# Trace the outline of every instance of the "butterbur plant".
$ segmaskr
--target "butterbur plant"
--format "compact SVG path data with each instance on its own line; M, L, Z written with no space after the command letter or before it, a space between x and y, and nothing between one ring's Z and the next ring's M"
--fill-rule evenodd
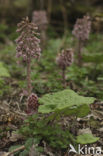
M83 18L79 19L77 19L76 24L75 23L74 28L72 32L74 36L78 39L78 50L77 48L78 56L78 65L81 66L82 64L82 56L81 52L82 54L82 49L85 41L89 39L89 36L91 28L91 21L89 16L84 16Z
M38 29L36 25L34 23L30 23L28 17L24 18L17 26L18 26L17 32L21 33L20 34L20 35L16 41L17 46L16 51L17 51L16 55L19 59L21 57L27 64L27 85L28 95L32 94L31 93L31 76L30 78L31 70L31 62L33 58L36 59L38 59L40 56L41 50L39 45L40 41L40 39L38 37L37 29Z
M62 50L62 52L58 54L57 59L56 57L56 61L59 67L62 71L62 79L64 87L66 87L66 68L70 66L73 62L74 53L72 52L74 52L73 49L69 48L71 49L68 49Z
M32 20L38 27L41 34L41 38L42 42L41 41L42 46L41 44L43 50L43 47L44 49L46 38L46 33L48 22L47 14L46 11L42 10L38 11L34 11L32 16Z
M17 44L16 51L16 55L18 58L22 58L24 62L25 61L27 65L27 86L28 96L30 97L32 89L31 82L31 65L32 59L39 59L41 53L40 44L39 46L40 42L40 39L38 37L39 34L37 32L38 29L36 25L35 24L30 22L28 17L25 18L17 25L18 29L17 27L17 32L21 33L19 34L21 35L17 38L16 43Z
M40 28L38 29L43 30L47 28L48 21L46 11L40 10L42 11L34 11L33 14L32 20L35 24L36 22L36 25Z

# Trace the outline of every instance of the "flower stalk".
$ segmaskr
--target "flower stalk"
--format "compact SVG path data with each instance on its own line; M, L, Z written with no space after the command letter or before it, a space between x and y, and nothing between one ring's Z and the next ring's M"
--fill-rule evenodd
M62 71L62 80L64 88L66 88L66 68L63 68Z
M21 33L19 34L21 35L17 38L16 43L17 45L16 50L16 54L17 58L21 58L22 60L26 62L27 66L27 88L28 96L30 96L32 91L31 76L31 63L33 58L35 59L39 59L41 53L40 44L40 39L38 37L39 33L38 35L37 29L38 30L37 26L33 23L30 22L28 17L24 18L17 26L18 26L17 32Z
M66 71L67 67L71 66L71 65L73 62L73 58L74 56L73 51L70 47L70 49L62 50L62 52L58 54L57 59L56 57L56 61L59 67L62 71L62 80L64 88L66 88Z
M78 40L78 51L77 49L78 53L78 66L80 66L81 68L82 64L82 52L83 44L82 40Z
M27 63L27 85L28 95L30 96L32 88L31 83L31 58L32 57L28 58Z

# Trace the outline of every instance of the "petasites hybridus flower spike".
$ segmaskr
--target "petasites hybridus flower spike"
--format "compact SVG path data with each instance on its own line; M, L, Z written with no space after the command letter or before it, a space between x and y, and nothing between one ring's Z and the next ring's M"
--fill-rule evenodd
M36 94L32 93L31 94L28 98L27 104L28 103L27 113L30 114L34 114L38 109L39 104L38 103L38 96Z
M74 29L72 33L73 33L73 34L77 39L78 41L77 48L76 51L77 49L78 61L78 66L80 66L81 68L82 64L82 49L84 45L85 41L89 39L89 36L91 28L91 21L89 16L85 16L81 19L77 19L75 26L74 24Z
M64 87L66 87L66 78L65 74L66 70L67 67L71 66L71 63L72 65L74 58L73 60L74 56L74 52L72 48L67 49L63 50L62 51L62 52L58 54L57 59L56 57L56 61L58 65L62 71L62 79Z
M41 32L41 30L45 30L47 28L48 22L47 15L46 11L42 10L40 11L35 11L33 12L32 21L37 25L40 30Z
M24 18L17 26L18 27L17 32L21 33L20 34L20 35L16 41L17 46L16 51L17 52L16 55L19 59L21 57L26 62L27 66L27 86L28 96L30 96L32 88L31 83L31 62L33 58L36 59L38 59L39 58L41 53L40 44L40 39L38 37L38 31L37 33L38 28L35 24L30 22L28 17Z
M70 66L72 64L73 60L74 52L73 54L73 49L69 48L71 49L62 50L62 52L58 54L57 59L56 57L56 61L58 65L61 69L66 69L66 67Z
M91 28L91 21L89 16L84 16L83 18L79 19L77 19L75 26L74 24L74 29L72 33L73 33L74 36L78 39L83 41L88 40Z
M48 24L48 20L46 11L42 10L38 10L40 11L34 11L32 17L32 22L34 22L38 27L40 32L41 46L42 52L43 50L44 49L46 45L47 37L46 32Z
M20 34L20 35L16 41L17 46L16 51L17 51L16 56L18 57L22 57L24 61L28 61L28 59L33 58L39 58L41 53L41 50L39 45L40 43L40 39L38 37L39 34L37 32L38 28L35 24L30 22L28 17L24 18L17 26L18 27L17 32L21 33Z

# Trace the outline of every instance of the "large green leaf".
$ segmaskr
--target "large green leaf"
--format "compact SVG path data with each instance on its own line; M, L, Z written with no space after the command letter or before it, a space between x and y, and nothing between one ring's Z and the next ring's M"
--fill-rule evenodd
M87 133L77 136L77 143L84 144L90 144L95 142L99 140L99 137L94 137L92 134Z
M7 69L5 68L3 63L1 61L0 63L0 77L10 77L10 75Z
M96 98L90 97L84 97L79 95L75 92L73 90L67 89L62 91L61 91L51 94L47 94L40 98L39 97L39 102L41 105L39 107L39 112L43 113L58 112L58 111L67 115L72 115L74 114L80 117L87 115L90 109L89 108L89 104L93 103L95 99Z

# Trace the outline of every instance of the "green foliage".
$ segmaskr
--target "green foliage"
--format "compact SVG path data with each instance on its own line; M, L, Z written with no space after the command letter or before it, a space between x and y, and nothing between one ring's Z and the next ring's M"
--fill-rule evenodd
M8 29L9 33L8 36L11 42L12 41L17 40L15 39L19 36L18 35L16 31L16 26L14 26L10 29L9 27L9 31Z
M0 63L0 77L10 77L10 75L8 71L5 67L3 63L1 61Z
M4 41L4 40L6 37L6 31L8 27L6 27L8 26L4 24L0 24L0 40Z
M24 70L25 66L23 65L24 66L17 65L17 60L15 55L16 53L16 48L14 44L13 45L9 45L1 49L1 53L0 56L2 60L3 60L6 65L7 63L7 68L11 76L14 77L18 78L25 77L25 71Z
M99 63L101 64L93 65L88 66L90 65L88 65L80 68L74 64L75 65L72 65L68 70L70 71L66 73L67 79L67 81L71 81L74 85L77 90L78 90L81 95L90 96L88 97L93 96L99 99L103 99L103 87L102 83L103 84L102 80L103 74L102 67L103 69L103 64Z
M16 149L22 146L20 145L14 145L16 146L12 146L9 148L9 152L11 152ZM17 156L19 153L19 151L15 153L15 156Z
M103 35L98 33L99 34L94 33L92 34L91 35L89 41L85 48L86 48L86 52L93 53L91 54L95 53L93 54L97 53L101 53L103 48L102 39L103 41Z
M80 141L81 136L79 136L77 137L70 133L70 126L68 125L67 127L63 128L62 122L60 122L63 115L75 115L81 117L82 117L88 114L89 110L89 104L93 103L95 99L95 98L84 97L79 95L72 90L68 89L62 91L45 95L40 98L39 99L39 103L41 104L39 107L39 112L44 114L36 114L32 116L28 117L27 121L26 119L24 125L20 128L19 133L21 133L25 138L25 145L26 149L22 152L21 151L21 156L22 154L25 156L25 153L28 153L33 144L37 145L36 146L36 150L38 151L38 148L43 148L39 145L41 145L44 143L41 141L45 141L50 148L57 150L67 150L68 147L71 142L74 146L75 146L77 142L83 141L83 137ZM92 142L94 142L96 141L92 136ZM87 138L86 143L90 143ZM38 152L42 152L43 154L43 150Z
M2 79L0 79L0 98L3 94L5 89L4 90L5 86L4 88L5 84L5 81Z
M4 78L6 78L10 77L9 71L8 70L5 66L3 62L0 62L0 97L6 92L10 89L10 86L6 85Z
M89 107L88 105L94 102L95 98L89 97L84 97L79 95L72 90L66 89L68 90L65 90L58 92L50 94L47 94L40 98L39 97L39 102L41 105L40 104L39 109L38 111L42 113L47 113L59 111L63 111L61 112L67 115L71 115L75 114L77 116L83 116L87 115L89 111ZM82 111L83 110L85 111Z
M0 99L2 97L3 99L3 95L8 94L12 91L12 89L10 85L6 83L5 79L1 78L0 79Z
M0 62L0 97L2 97L4 93L5 93L9 92L7 91L10 90L10 86L6 84L4 77L5 78L11 77L10 76L10 74L7 68L6 68L4 63L2 62Z
M77 136L77 143L84 144L89 144L97 142L99 139L98 137L94 137L92 134L87 133Z
M103 47L101 42L99 41L102 41L102 36L100 35L91 35L90 42L87 43L84 50L83 48L83 60L85 56L86 57L85 62L85 66L82 66L80 69L75 63L70 67L68 67L68 69L66 72L67 85L70 81L74 85L74 89L78 90L81 95L89 96L93 96L99 99L103 99L103 92L102 88L103 88L101 81L97 78L101 77L102 79L103 75L103 63L99 60L101 59L102 60L101 54L102 56L102 51ZM70 37L66 36L65 41L64 41L60 39L52 39L48 42L47 47L43 52L42 55L40 62L35 62L35 70L33 70L32 77L34 89L37 93L41 95L46 93L58 91L63 90L63 87L61 77L61 72L57 65L55 59L56 61L57 52L64 47L68 47L68 42L70 47L75 45L74 44L72 38L72 37L69 33ZM68 84L67 87L68 88L69 88ZM89 60L90 58L91 62ZM90 56L91 58L88 57ZM98 58L97 56L98 54Z
M30 149L34 143L34 138L28 138L26 141L24 147L25 145L25 149L21 152L20 152L19 156L27 156L29 153Z
M35 66L34 64L35 69L34 70L32 69L33 71L31 75L33 81L32 85L33 83L34 88L38 94L43 94L48 92L52 92L60 90L63 88L61 81L61 75L59 74L60 72L57 65L56 64L56 58L59 47L62 41L61 39L57 39L55 40L51 39L48 43L47 47L43 52L41 58L39 62L34 62Z
M7 68L10 68L8 67L12 68L12 65L16 64L14 65L17 66L16 62L15 53L16 50L15 45L7 45L9 46L4 47L4 45L0 51L0 56L4 63L8 65Z
M103 36L99 34L92 34L90 38L90 42L87 44L85 50L84 48L83 59L84 62L93 63L97 64L98 63L103 63L103 53L102 55L103 43L102 45Z
M25 146L26 150L20 153L25 155L25 152L27 153L28 152L29 154L29 151L33 144L35 145L35 150L38 152L43 153L43 141L51 148L55 151L55 150L60 151L60 150L64 151L68 149L70 143L71 144L75 146L78 144L76 143L85 144L93 143L99 140L99 138L95 137L94 138L92 134L84 134L77 136L77 137L70 133L70 125L69 125L65 127L63 126L60 118L59 117L59 121L57 118L52 118L52 114L45 115L39 114L35 114L35 115L28 117L23 126L20 128L19 133L20 133L24 136L25 142ZM82 111L84 111L83 109Z
M82 80L83 82L85 78L89 73L89 69L84 67L79 68L77 65L74 64L70 67L69 67L68 71L66 75L68 80L71 80L77 84L81 85L80 84Z
M101 53L87 53L83 55L83 61L85 62L98 63L103 63L103 54Z
M29 151L25 149L25 150L22 151L24 152L20 152L19 155L20 156L27 156L29 153Z
M26 150L29 150L31 145L34 143L34 144L38 145L42 144L42 141L44 141L51 147L58 150L60 149L64 149L68 148L69 145L72 141L73 145L75 142L75 137L73 137L73 136L69 131L67 127L67 129L63 129L61 125L56 122L51 123L53 122L51 120L49 121L47 117L43 115L44 116L39 115L41 116L34 115L30 117L29 116L28 120L25 121L25 125L20 129L20 133L24 135L25 136L27 140L25 144ZM29 137L33 136L32 137L32 138ZM38 146L37 149L38 151Z

